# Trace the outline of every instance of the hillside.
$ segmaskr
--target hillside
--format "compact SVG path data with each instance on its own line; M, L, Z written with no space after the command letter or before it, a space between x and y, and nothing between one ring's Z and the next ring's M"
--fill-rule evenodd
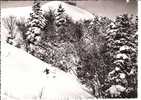
M61 4L64 9L65 9L65 13L69 15L67 16L69 16L75 21L77 21L85 19L92 19L93 17L93 15L87 11L83 9L79 8L75 6L70 5L66 3L59 1L50 1L52 2L48 2L42 5L42 10L45 11L50 10L48 9L56 10L60 4ZM30 13L32 12L32 6L28 6L26 7L21 7L9 8L1 9L1 16L2 18L8 16L13 15L11 16L22 17L28 18Z
M53 1L49 2L43 5L42 8L44 10L51 9L55 9L53 10L57 9L60 4L61 4L64 9L65 9L65 13L68 14L69 18L70 17L75 21L77 21L87 19L93 19L94 16L90 13L87 11L76 6L73 6L63 2L59 1Z
M27 53L15 47L5 43L2 43L2 51L1 58L2 56L1 67L1 84L2 82L1 88L1 92L2 100L40 100L59 100L57 99L65 100L67 99L65 98L70 98L66 100L78 100L82 99L93 98L90 94L85 91L84 90L81 85L77 80L77 79L71 76L71 74L67 73L64 72L52 66L41 61ZM47 68L49 70L49 74L45 75L44 70Z

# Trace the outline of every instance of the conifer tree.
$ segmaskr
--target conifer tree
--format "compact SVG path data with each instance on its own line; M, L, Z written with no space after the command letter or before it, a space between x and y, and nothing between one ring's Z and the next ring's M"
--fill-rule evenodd
M60 3L58 10L57 8L56 21L56 30L58 38L59 41L65 39L66 29L66 18L65 11L61 4Z
M109 95L109 97L136 97L137 95L137 56L137 33L136 35L137 29L137 21L135 21L133 20L133 16L129 17L127 14L123 14L125 15L118 16L113 24L112 26L111 24L109 31L107 35L107 44L110 56L111 56L111 70L108 75L107 78L107 82L109 82L109 89L106 91L110 93L110 89L114 88L118 88L119 91L117 92L116 90L115 94ZM134 94L130 95L128 95L132 93Z
M34 12L30 13L30 18L28 20L27 24L28 30L26 34L26 39L29 46L29 47L28 51L30 52L34 52L35 47L38 45L41 39L42 29L43 31L46 21L42 13L41 7L40 5L40 1L38 0L34 0L34 1L33 5L32 10Z

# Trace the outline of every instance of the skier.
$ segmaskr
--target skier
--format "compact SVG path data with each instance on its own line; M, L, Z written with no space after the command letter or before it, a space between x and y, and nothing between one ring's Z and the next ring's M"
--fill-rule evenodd
M47 74L45 75L49 74L49 69L46 68L43 72Z

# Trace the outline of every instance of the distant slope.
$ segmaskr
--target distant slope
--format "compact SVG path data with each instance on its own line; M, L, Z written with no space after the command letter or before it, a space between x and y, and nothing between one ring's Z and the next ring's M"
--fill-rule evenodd
M90 98L94 98L89 94L83 90L81 84L73 77L71 75L64 72L52 66L41 61L27 53L8 44L4 43L2 43L2 52L1 57L2 59L1 64L1 92L2 100L50 100L72 100L70 99L77 100ZM45 68L49 69L49 74L47 75L42 72L46 69Z
M75 6L70 5L66 3L59 1L51 1L49 2L48 2L43 5L42 6L42 10L47 11L48 9L52 9L53 10L57 9L60 4L61 4L64 9L65 7L65 13L69 15L67 16L73 17L71 18L75 21L77 21L85 19L93 19L93 15L87 11L83 9L79 8ZM13 15L11 16L23 17L28 18L31 11L32 11L32 7L30 6L26 6L28 7L20 7L10 8L6 8L1 10L1 14L2 18L6 16Z
M94 16L90 13L87 11L76 6L73 6L63 2L59 1L53 1L49 2L43 5L42 8L44 10L49 9L47 8L53 9L57 9L60 4L61 4L64 9L65 9L65 13L69 15L67 16L70 16L73 20L77 21L87 19L93 19Z
M1 9L1 18L2 18L10 16L14 16L18 18L22 17L27 18L29 17L29 15L32 11L32 7L30 6L26 6L28 7L21 7L7 8Z

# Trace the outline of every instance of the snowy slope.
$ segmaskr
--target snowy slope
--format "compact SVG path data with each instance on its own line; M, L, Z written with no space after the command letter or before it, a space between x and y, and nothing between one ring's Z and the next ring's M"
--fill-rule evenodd
M48 8L53 9L58 9L58 5L59 7L60 3L65 10L65 13L69 15L73 20L77 21L85 19L93 19L94 17L92 14L85 10L77 7L78 6L73 6L63 2L59 1L52 1L50 2L49 2L43 5L42 8L43 10L47 10Z
M2 49L1 59L2 57L1 66L1 84L2 82L1 88L1 92L2 100L50 100L76 100L80 99L93 98L92 96L85 91L83 89L80 83L73 77L69 74L62 71L52 66L41 61L27 53L8 44L2 42ZM47 75L43 72L45 68L49 69L49 74Z
M50 9L54 10L57 9L60 4L61 4L64 9L65 7L65 13L69 15L71 17L72 17L73 20L78 21L82 19L93 19L93 15L87 11L82 9L68 4L60 1L51 1L46 3L43 5L42 6L42 10L44 11L48 11L46 10ZM30 6L26 7L20 7L10 8L6 8L1 10L1 16L3 17L11 15L19 17L23 17L27 18L29 17L29 13L32 11L32 7Z
M2 18L10 16L14 16L18 18L22 17L27 18L29 17L29 15L32 11L32 7L30 6L26 6L28 7L21 7L7 8L1 9L1 18Z

